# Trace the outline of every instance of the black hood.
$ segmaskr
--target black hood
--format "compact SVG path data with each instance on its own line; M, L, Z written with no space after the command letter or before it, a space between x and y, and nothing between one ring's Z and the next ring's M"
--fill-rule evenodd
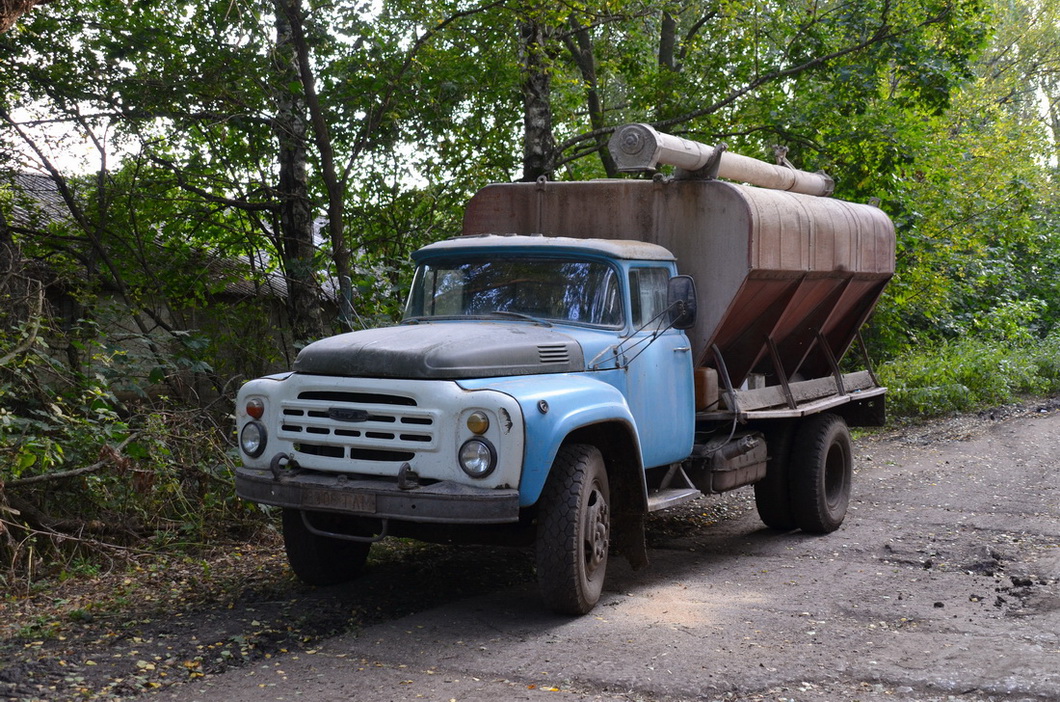
M580 346L573 338L552 329L535 325L485 322L447 322L415 324L353 332L320 340L307 346L299 353L293 369L300 373L354 377L429 379L450 379L567 372L584 370L584 356Z

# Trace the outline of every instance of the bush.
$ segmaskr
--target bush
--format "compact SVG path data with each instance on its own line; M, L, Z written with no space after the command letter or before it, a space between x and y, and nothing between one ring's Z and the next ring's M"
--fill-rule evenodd
M0 328L7 330L0 340L0 590L23 592L36 580L71 571L70 564L93 565L132 553L131 548L185 548L255 524L259 512L236 499L231 480L235 457L230 446L229 398L219 397L214 408L156 395L128 392L129 374L114 371L125 352L109 350L105 339L77 338L52 323L54 316L46 313L42 286L27 277L9 274L0 286ZM75 347L80 361L75 368L57 349Z
M892 417L923 417L979 409L1012 401L1021 396L1048 394L1060 390L1060 335L1055 334L1043 340L1021 341L1000 341L968 337L909 351L878 368L879 381L889 388L888 403Z

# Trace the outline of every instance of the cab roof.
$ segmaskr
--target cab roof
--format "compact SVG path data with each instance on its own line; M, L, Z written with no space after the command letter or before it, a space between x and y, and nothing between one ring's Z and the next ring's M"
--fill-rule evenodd
M537 235L495 234L485 234L456 237L424 246L412 255L417 262L423 255L473 250L491 250L520 249L529 253L564 253L575 252L592 253L617 259L634 260L674 261L675 257L669 250L659 245L634 240L586 239Z

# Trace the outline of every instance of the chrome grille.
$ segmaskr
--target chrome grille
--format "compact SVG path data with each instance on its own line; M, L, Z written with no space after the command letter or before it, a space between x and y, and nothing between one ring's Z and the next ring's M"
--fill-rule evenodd
M282 420L279 432L280 438L294 442L295 452L315 456L363 461L400 462L412 460L417 451L432 450L437 446L435 413L418 407L415 399L404 396L357 392L316 390L301 392L296 399L282 401Z

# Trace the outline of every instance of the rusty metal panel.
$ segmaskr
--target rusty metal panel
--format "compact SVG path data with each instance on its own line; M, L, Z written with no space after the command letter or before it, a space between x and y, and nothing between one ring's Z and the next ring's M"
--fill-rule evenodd
M605 180L582 182L490 185L471 198L465 214L464 234L500 233L541 234L585 238L630 239L660 244L675 254L680 272L695 277L699 296L699 321L689 333L698 365L716 365L712 347L719 347L734 383L739 384L750 372L775 372L769 352L769 338L775 341L786 376L818 377L829 373L828 351L838 359L846 352L894 271L895 243L893 225L883 212L873 206L710 180Z

